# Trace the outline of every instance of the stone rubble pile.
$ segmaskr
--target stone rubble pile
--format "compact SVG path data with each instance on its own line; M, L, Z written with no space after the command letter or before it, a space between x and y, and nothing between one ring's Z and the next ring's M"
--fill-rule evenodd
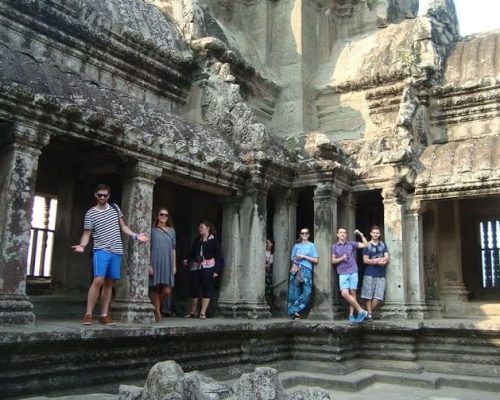
M330 400L330 395L323 389L314 387L304 390L286 391L279 379L277 369L265 367L257 367L253 373L245 373L236 381L232 387L224 383L220 383L203 373L196 371L185 373L175 361L166 361L155 364L150 372L143 388L125 385L121 385L119 389L118 400L258 400Z

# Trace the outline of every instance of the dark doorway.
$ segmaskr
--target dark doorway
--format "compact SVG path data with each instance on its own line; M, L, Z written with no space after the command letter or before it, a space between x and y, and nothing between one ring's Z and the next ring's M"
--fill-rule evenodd
M355 228L359 229L366 236L367 240L371 240L369 234L371 226L376 225L380 226L382 233L384 232L384 217L383 200L380 189L372 191L359 193L357 197L356 209ZM359 269L359 278L358 289L361 289L364 272L364 265L362 257L362 251L357 251L357 261ZM383 235L381 240L384 241ZM352 235L352 231L348 234Z
M305 188L300 191L298 198L297 205L296 221L297 223L297 232L294 232L297 234L300 229L304 227L308 227L311 235L309 239L310 241L314 241L314 188Z

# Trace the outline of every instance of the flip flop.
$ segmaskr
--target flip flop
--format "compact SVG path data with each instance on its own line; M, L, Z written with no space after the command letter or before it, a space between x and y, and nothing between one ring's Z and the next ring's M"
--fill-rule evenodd
M204 314L200 314L199 318L203 320L207 319L206 318L206 315Z

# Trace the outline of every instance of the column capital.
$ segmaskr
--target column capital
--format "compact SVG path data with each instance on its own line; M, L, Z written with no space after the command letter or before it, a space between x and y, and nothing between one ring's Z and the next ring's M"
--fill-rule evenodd
M358 198L358 194L353 192L343 192L341 197L339 199L343 206L352 208L356 207L357 200Z
M341 194L343 192L332 183L330 182L322 182L317 184L316 188L314 190L314 201L317 202L328 201L332 199L332 198L337 199Z
M41 132L34 128L16 123L17 124L1 124L5 132L0 138L0 145L4 145L12 144L23 145L29 149L34 149L39 150L48 144L50 140L50 135L47 133Z
M410 215L420 215L423 213L424 209L420 200L416 200L416 199L412 197L413 198L408 198L405 205L405 212Z
M277 204L279 204L283 206L287 206L296 205L298 200L299 192L296 190L288 188L278 187L280 188L274 188L270 190L275 199Z
M125 169L124 174L125 178L141 178L147 181L153 182L162 175L162 168L140 160L132 164L127 165Z
M404 189L400 187L395 185L390 185L392 186L387 186L383 188L382 189L383 204L391 203L395 203L402 204L404 201L405 193Z

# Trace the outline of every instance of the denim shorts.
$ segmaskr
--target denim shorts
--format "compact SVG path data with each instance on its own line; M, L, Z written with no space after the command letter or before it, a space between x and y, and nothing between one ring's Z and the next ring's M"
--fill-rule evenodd
M95 250L93 253L93 271L94 277L104 277L113 280L119 280L120 278L121 261L122 255L110 252L103 250Z
M340 290L346 289L350 289L357 290L358 284L358 272L354 272L356 273L344 274L339 275L339 284Z

